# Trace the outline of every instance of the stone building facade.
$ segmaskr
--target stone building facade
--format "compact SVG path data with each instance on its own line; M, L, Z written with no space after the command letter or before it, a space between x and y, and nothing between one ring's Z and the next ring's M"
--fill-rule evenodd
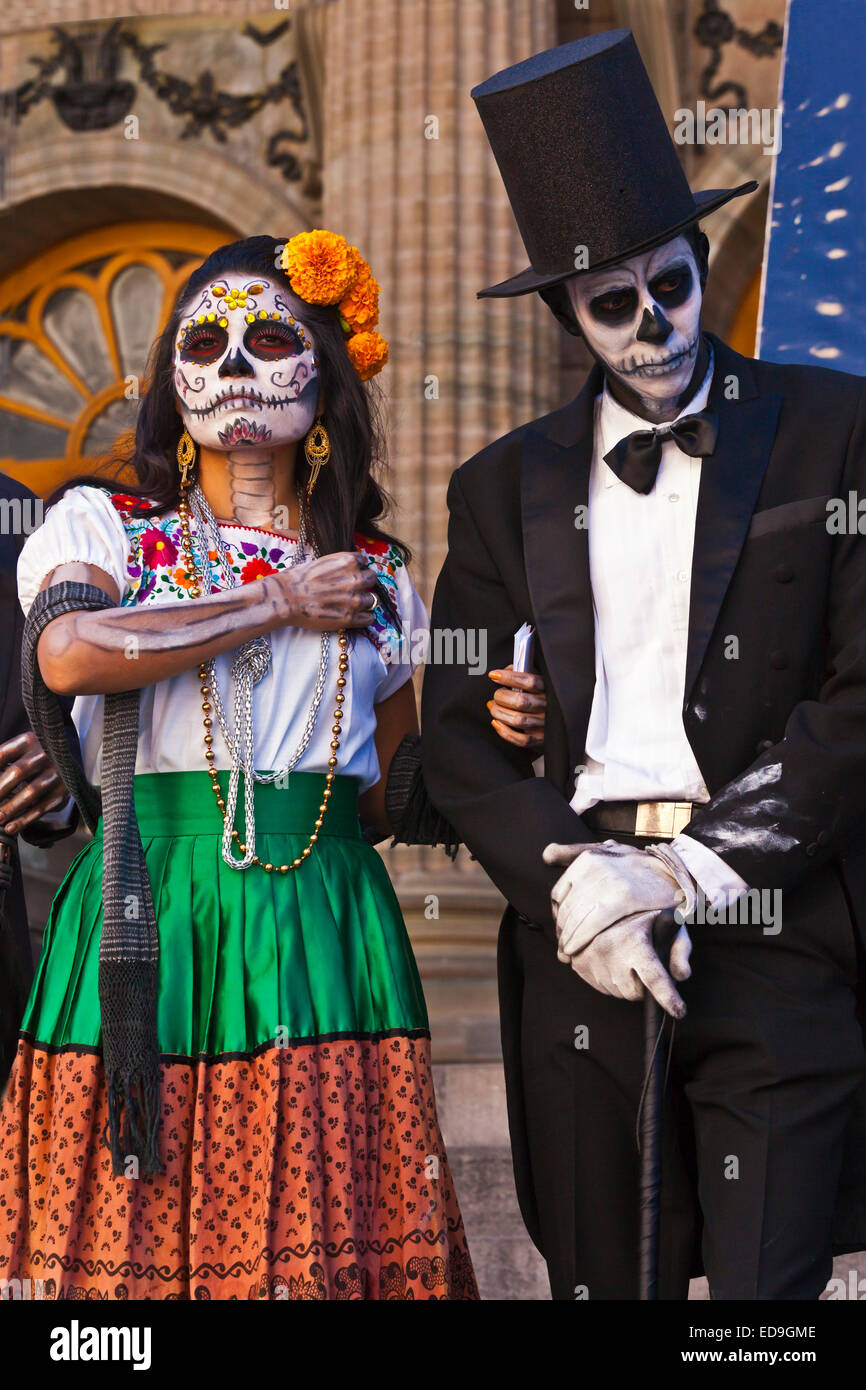
M382 285L381 328L391 347L390 365L379 379L387 396L394 528L413 546L415 582L428 600L445 551L447 482L454 467L499 434L575 395L587 366L578 341L564 334L539 300L477 301L476 291L523 266L525 255L469 92L484 76L545 47L603 28L632 27L672 127L676 111L698 103L775 108L784 0L442 0L175 0L7 0L0 18L0 467L42 494L95 459L131 421L148 345L187 269L221 241L265 231L282 237L319 224L340 231L361 248ZM543 1267L522 1231L512 1192L504 1113L495 988L495 942L501 899L477 866L462 853L455 866L433 852L385 850L417 951L430 1007L441 1113L485 1297L544 1298ZM722 187L756 177L761 192L726 206L708 225L714 259L707 301L709 325L748 352L753 347L771 160L757 145L682 146L684 164L695 188ZM47 855L25 849L33 929L38 936L60 874L78 846L68 843Z

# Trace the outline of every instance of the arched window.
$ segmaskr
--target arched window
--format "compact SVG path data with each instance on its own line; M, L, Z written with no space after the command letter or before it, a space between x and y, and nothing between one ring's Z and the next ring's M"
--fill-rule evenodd
M207 254L233 234L188 222L142 222L115 225L76 237L54 247L0 280L0 468L43 496L74 473L91 470L116 439L133 425L149 348L168 317L177 289Z

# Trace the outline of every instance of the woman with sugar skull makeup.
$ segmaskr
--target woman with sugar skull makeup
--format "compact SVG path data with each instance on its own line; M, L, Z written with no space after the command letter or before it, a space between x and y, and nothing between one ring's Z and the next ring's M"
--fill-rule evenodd
M190 277L154 350L130 459L139 482L120 492L100 476L72 480L23 547L18 593L32 630L31 685L42 710L53 692L72 696L88 783L77 790L83 807L104 780L95 837L74 860L54 900L0 1125L0 1278L41 1279L53 1298L474 1299L478 1295L436 1116L424 996L398 902L372 842L388 833L383 776L397 743L416 728L410 651L427 615L406 573L407 550L381 528L386 501L373 473L380 450L375 401L364 384L388 357L376 327L378 286L356 248L320 229L281 243L263 235L217 249ZM115 787L118 699L138 691L138 737L123 788ZM128 795L133 838L115 842L113 807ZM140 889L129 893L129 862L141 862ZM151 932L149 956L135 927L143 914Z
M636 1299L639 1287L639 1151L635 1141L645 1073L641 997L648 990L671 1017L662 1044L671 1059L662 1155L659 1298L687 1298L689 1278L705 1270L713 1299L817 1299L832 1271L832 1252L866 1248L866 1103L862 954L866 930L866 558L862 537L829 534L827 502L866 489L866 394L862 380L839 372L745 359L700 326L708 247L697 221L754 185L692 194L631 33L616 30L564 45L498 73L473 91L532 264L483 294L506 297L538 291L568 331L583 335L596 363L576 400L496 441L456 471L449 486L449 550L433 601L434 628L483 627L493 662L506 660L517 628L531 622L547 698L542 776L525 750L491 738L483 697L458 668L428 667L422 705L424 773L429 795L508 899L498 945L502 1035L515 1174L522 1211L559 1299ZM666 971L652 946L654 916L674 908L683 921Z

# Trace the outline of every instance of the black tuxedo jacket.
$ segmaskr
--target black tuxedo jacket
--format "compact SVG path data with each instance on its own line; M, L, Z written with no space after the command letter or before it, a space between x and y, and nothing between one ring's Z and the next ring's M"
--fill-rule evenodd
M13 867L13 878L6 895L4 921L0 928L0 1086L5 1079L32 974L32 960L20 863L16 850ZM21 695L21 675L20 658L24 619L17 595L16 573L18 557L27 535L0 528L0 744L28 730L29 726ZM80 815L74 806L70 822L62 831L44 832L36 822L22 834L29 843L45 848L74 831ZM0 500L36 500L28 488L0 473ZM78 742L71 716L72 701L63 699L73 746L78 749Z
M712 798L689 824L688 834L717 852L752 887L784 890L785 915L796 908L798 886L818 875L827 911L850 913L866 935L866 543L858 533L834 535L826 522L829 498L866 497L866 383L857 377L816 367L776 364L744 358L709 334L716 356L709 404L720 414L717 447L702 463L692 573L683 725ZM449 552L436 588L431 620L435 629L480 628L488 640L488 670L511 661L514 632L523 621L535 623L537 663L548 692L544 778L533 777L529 755L499 739L488 722L489 681L457 665L428 665L422 704L424 775L431 797L518 913L553 934L549 893L560 871L541 862L544 845L596 839L568 803L584 750L595 679L594 628L585 512L593 444L594 402L603 382L597 366L574 402L493 442L454 473L449 488Z

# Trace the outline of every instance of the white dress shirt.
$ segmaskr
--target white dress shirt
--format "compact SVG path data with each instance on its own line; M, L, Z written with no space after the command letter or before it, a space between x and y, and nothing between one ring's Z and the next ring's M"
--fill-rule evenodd
M594 611L596 681L586 739L584 767L577 778L571 805L578 814L600 801L709 801L709 794L685 732L682 719L687 651L692 558L702 458L688 457L670 437L662 442L662 456L654 489L642 495L618 479L603 458L627 434L652 427L618 403L606 386L595 402L594 446L589 485L588 514L589 559ZM736 898L748 886L716 854L683 833L672 844L714 907ZM702 385L676 418L692 414L705 408L712 379L712 360Z

